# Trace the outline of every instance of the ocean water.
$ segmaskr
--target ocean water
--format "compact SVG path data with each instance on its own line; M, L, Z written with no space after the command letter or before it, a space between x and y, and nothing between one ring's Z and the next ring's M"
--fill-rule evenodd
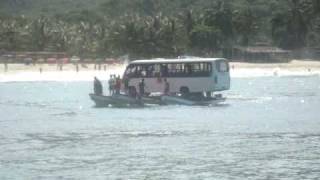
M312 76L256 77L232 78L232 89L223 94L228 98L226 102L217 106L208 107L194 106L154 106L146 108L95 108L88 95L92 90L92 83L83 81L73 82L0 82L0 179L200 179L310 179L320 179L320 75Z

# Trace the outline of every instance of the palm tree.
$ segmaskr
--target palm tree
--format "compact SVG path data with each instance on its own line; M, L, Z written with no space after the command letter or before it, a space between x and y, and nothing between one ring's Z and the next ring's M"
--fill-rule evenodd
M25 27L27 22L25 18L21 16L16 17L6 16L0 19L0 39L2 43L2 48L5 49L12 51L13 50L21 50L24 46L24 41L25 31Z
M248 4L247 2L245 7L238 10L234 11L233 19L233 23L235 31L237 35L240 39L240 45L247 46L250 44L250 40L254 38L253 37L255 34L257 30L257 24L256 19L257 19L254 15L250 7L249 2Z
M40 17L33 20L31 25L32 27L31 33L32 41L33 46L34 50L38 50L40 51L44 50L48 42L49 38L49 32L50 30L49 25L50 21L48 17L42 16L40 16Z
M272 34L273 38L277 44L281 47L288 49L298 49L306 45L306 38L308 33L311 20L308 15L309 12L304 9L304 3L308 3L306 1L293 0L289 3L290 7L289 10L285 12L280 12L274 15L271 21L272 27Z

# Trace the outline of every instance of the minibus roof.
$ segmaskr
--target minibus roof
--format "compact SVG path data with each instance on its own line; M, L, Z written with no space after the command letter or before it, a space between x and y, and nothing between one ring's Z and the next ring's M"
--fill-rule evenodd
M148 64L165 63L183 63L200 62L213 62L219 60L227 60L223 58L185 58L181 59L158 59L140 60L135 60L129 63L132 64Z

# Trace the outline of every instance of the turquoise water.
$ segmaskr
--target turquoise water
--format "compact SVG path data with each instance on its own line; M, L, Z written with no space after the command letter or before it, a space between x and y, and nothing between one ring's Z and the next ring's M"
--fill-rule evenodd
M318 179L320 175L320 76L290 76L288 77L270 77L232 78L232 89L224 94L229 99L223 104L212 107L164 106L131 109L103 108L95 108L88 95L92 90L92 82L20 82L0 83L0 179Z

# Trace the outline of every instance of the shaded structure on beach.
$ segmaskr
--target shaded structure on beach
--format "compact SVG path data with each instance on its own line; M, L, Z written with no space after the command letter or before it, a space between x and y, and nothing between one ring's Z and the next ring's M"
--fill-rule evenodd
M250 47L234 47L232 51L232 59L241 61L252 62L262 62L266 63L271 62L289 62L290 60L291 55L291 51L287 50L284 50L276 47L268 46L252 46Z
M43 51L27 52L18 52L12 51L14 52L3 52L0 54L1 56L0 60L2 61L6 61L9 63L36 63L34 62L41 63L45 62L50 63L46 61L51 58L58 59L62 59L66 57L67 57L67 53L63 52L47 52ZM43 62L39 62L40 59Z

